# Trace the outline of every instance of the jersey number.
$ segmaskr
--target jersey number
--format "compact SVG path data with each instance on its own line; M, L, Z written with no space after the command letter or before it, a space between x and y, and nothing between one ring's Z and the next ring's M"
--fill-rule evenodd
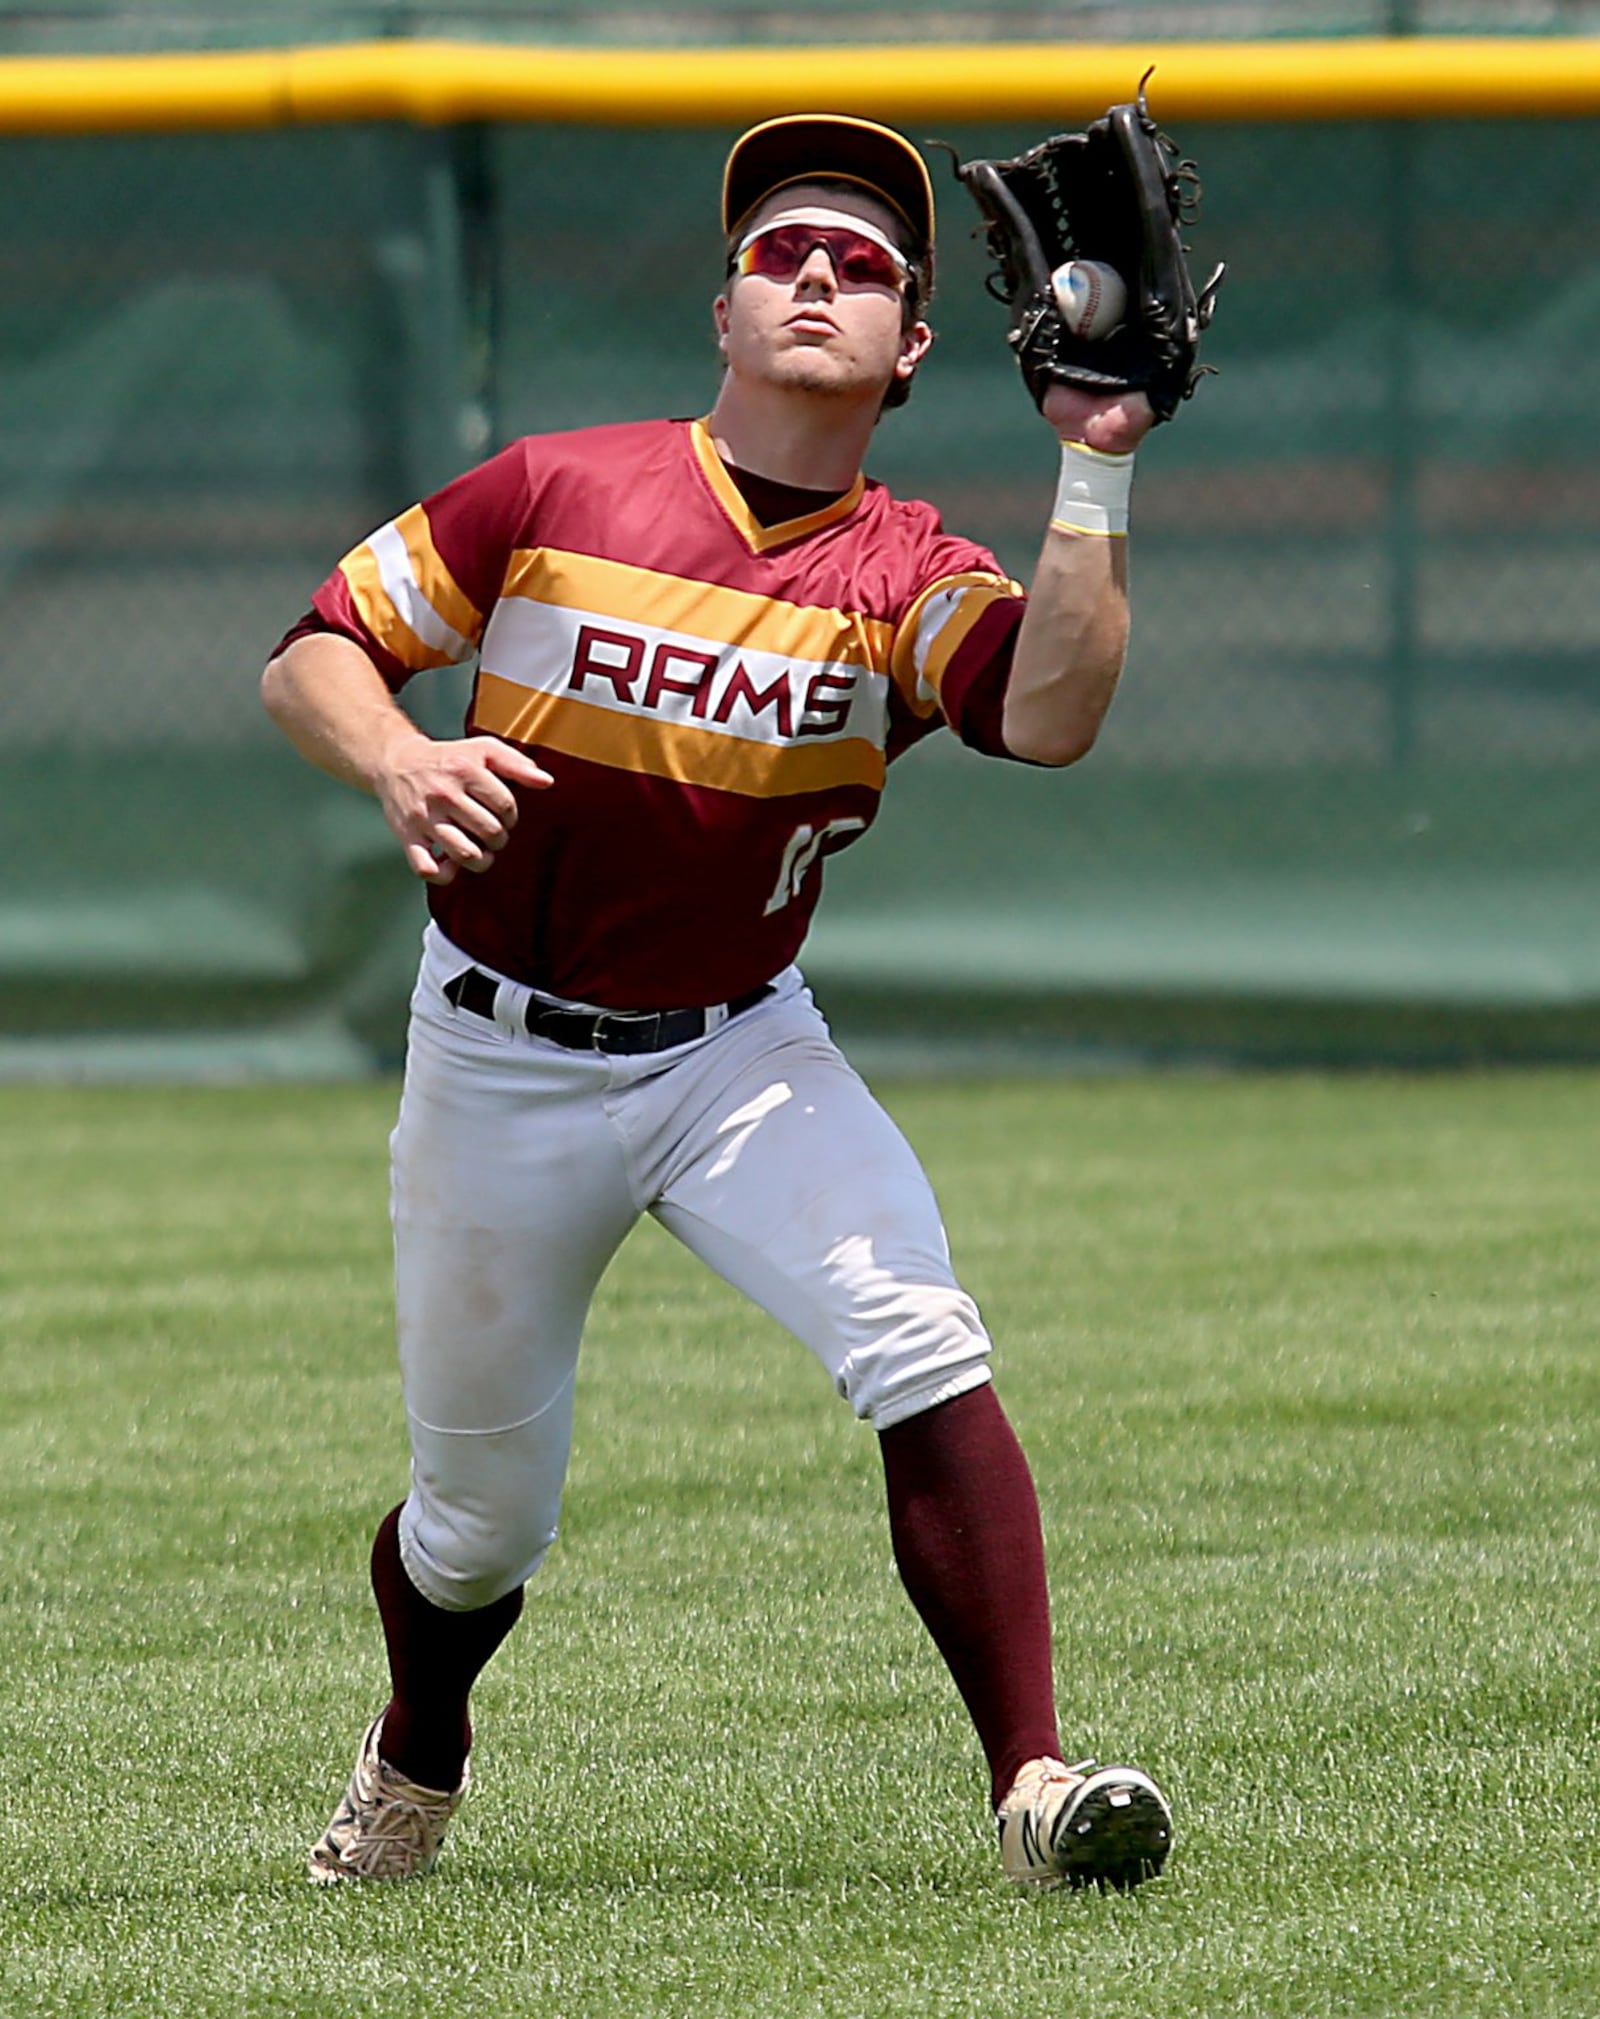
M835 837L863 830L868 825L864 818L851 816L831 820L818 830L807 824L797 826L786 843L776 886L764 909L764 917L775 914L800 895L804 880L820 856Z

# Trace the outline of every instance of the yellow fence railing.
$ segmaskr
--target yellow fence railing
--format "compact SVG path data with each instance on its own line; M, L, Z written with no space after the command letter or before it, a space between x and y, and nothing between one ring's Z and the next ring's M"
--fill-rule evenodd
M559 49L419 40L242 52L0 59L0 132L14 135L241 129L378 120L437 125L478 120L718 126L807 105L870 113L887 119L1034 120L1060 125L1130 96L1143 70L1156 64L1158 113L1173 122L1582 116L1600 111L1600 39L1428 37L1238 43L1150 42L700 49Z

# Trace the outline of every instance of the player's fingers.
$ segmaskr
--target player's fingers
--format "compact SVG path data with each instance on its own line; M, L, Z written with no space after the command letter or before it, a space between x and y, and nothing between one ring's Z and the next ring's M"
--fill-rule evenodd
M440 821L434 826L432 838L434 856L441 861L447 860L467 869L486 867L492 858L490 852L461 826L452 821Z
M437 885L447 884L454 879L457 865L447 860L441 861L430 843L420 840L406 844L404 850L405 859L412 872L425 882Z
M495 850L503 846L516 819L516 805L514 797L506 787L486 777L464 788L450 803L447 815L441 810L441 826L448 820L483 845Z
M554 783L553 777L525 753L497 739L484 739L483 762L492 773L515 784L541 789Z

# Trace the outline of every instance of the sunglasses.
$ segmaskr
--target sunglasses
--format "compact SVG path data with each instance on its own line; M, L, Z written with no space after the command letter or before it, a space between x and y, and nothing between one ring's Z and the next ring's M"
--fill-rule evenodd
M798 276L813 251L820 245L827 254L839 284L848 287L882 286L898 290L913 276L910 261L886 241L862 231L799 222L772 226L749 235L735 250L731 270L741 275L757 274L776 282L791 282Z

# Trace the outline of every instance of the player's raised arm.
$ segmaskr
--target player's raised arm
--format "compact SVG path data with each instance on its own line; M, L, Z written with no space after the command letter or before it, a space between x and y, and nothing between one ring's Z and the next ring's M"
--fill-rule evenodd
M1015 755L1048 765L1069 765L1089 752L1109 709L1123 667L1129 630L1126 519L1135 448L1153 419L1142 393L1095 398L1062 385L1047 392L1043 411L1062 441L1062 473L1055 507L1029 591L1028 605L1017 639L1003 717L1005 744Z
M1219 266L1197 295L1180 235L1199 207L1199 178L1149 116L1142 83L1136 101L1114 107L1082 133L1058 135L1012 160L959 163L957 173L979 206L1011 317L1008 337L1031 395L1061 441L1062 465L1056 500L1017 642L1003 720L1007 747L1016 755L1047 764L1071 764L1093 745L1120 678L1128 633L1126 536L1135 450L1153 423L1172 418L1201 375L1196 353L1223 273Z
M518 806L511 785L540 788L552 783L548 774L524 753L489 735L442 742L429 737L403 712L369 655L353 640L334 633L315 633L295 639L267 665L262 682L263 705L302 756L329 774L376 796L414 874L431 884L449 884L462 868L479 873L489 868L515 825Z

